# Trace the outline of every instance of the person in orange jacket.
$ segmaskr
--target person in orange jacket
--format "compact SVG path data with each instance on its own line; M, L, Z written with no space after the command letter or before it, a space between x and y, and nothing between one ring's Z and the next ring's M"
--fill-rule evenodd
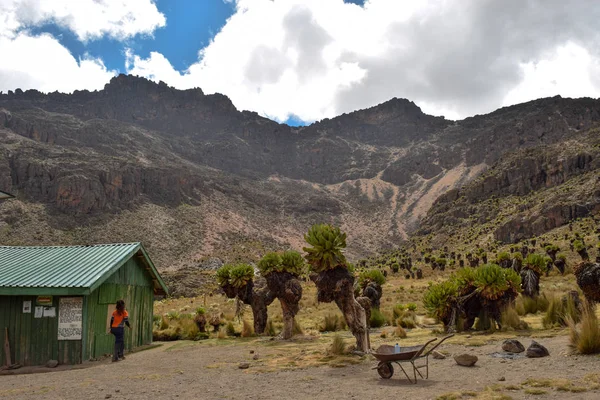
M125 302L122 300L118 300L116 304L116 309L113 313L111 318L110 331L115 337L115 343L112 361L115 362L120 361L125 359L124 354L124 330L125 324L130 330L131 328L128 317L128 313L125 308Z

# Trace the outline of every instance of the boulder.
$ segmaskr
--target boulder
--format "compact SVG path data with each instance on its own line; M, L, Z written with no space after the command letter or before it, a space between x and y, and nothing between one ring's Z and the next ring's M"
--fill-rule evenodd
M462 355L458 355L454 356L454 359L458 365L464 366L467 367L473 367L478 360L478 357L473 355L465 354L460 354Z
M243 362L239 364L238 368L241 369L248 369L250 366L250 364L246 362Z
M514 339L508 339L503 342L502 347L503 350L510 353L520 353L526 350L525 349L524 347L518 340Z
M434 350L432 353L432 357L435 359L445 359L446 357L445 355L439 352Z
M527 357L532 358L537 358L542 357L549 356L549 351L544 346L540 344L535 341L532 341L531 345L527 348L526 355Z
M54 368L58 366L58 364L59 364L57 360L50 360L46 363L46 367L50 368Z

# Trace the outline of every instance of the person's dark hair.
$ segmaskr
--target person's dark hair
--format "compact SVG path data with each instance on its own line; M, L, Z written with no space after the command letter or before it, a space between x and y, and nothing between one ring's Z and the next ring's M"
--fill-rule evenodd
M118 300L116 304L116 309L119 315L122 315L125 309L125 302L122 300Z

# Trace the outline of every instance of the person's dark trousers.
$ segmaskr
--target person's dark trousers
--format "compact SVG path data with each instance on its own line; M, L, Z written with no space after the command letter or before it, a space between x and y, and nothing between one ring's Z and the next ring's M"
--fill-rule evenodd
M111 328L111 332L115 337L115 344L113 354L113 362L124 356L124 327L118 327L116 328Z

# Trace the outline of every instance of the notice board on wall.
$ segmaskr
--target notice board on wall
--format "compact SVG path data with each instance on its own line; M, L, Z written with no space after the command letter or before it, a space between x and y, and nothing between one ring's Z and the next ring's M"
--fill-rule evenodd
M58 326L58 340L82 340L83 302L83 297L62 297L59 299Z

